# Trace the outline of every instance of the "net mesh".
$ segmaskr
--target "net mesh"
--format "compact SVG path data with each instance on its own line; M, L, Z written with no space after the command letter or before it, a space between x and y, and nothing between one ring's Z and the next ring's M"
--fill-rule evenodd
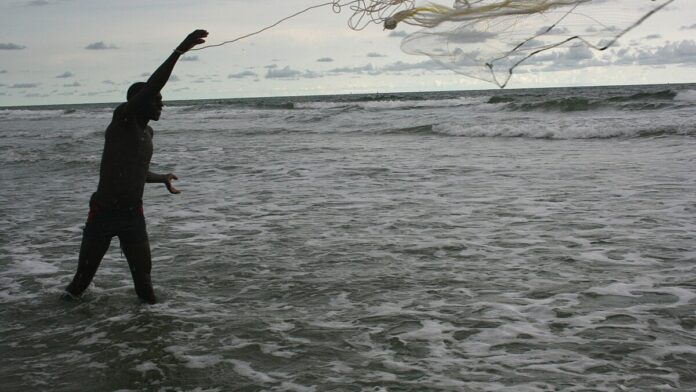
M404 38L401 47L405 53L426 55L444 66L464 75L494 83L501 87L505 87L519 66L527 65L531 70L547 68L557 62L577 62L594 58L591 50L602 51L614 45L619 38L673 1L635 0L537 0L471 1L457 0L453 7L434 6L416 7L409 11L400 11L390 17L400 23L407 23L425 28ZM394 24L390 19L384 23Z

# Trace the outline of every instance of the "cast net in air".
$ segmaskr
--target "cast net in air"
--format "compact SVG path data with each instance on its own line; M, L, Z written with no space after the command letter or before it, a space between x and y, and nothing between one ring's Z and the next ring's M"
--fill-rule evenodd
M596 58L591 50L602 51L614 45L620 38L675 0L455 0L451 7L434 3L411 0L336 0L304 9L260 30L223 43L199 48L225 45L262 32L312 9L330 6L336 14L348 9L351 13L347 25L354 30L361 30L371 24L379 24L390 30L405 24L423 28L419 31L408 35L402 41L401 48L405 53L428 56L438 63L462 75L494 83L500 87L505 87L514 73L523 65L527 71L550 69L572 65L581 61L587 63Z

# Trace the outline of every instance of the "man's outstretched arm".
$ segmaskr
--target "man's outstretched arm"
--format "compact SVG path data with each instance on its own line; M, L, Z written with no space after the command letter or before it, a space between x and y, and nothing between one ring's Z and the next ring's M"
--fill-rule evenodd
M177 176L171 173L165 174L158 174L148 171L146 179L146 183L164 183L168 191L173 194L178 194L181 192L171 184L171 180L178 180Z
M145 86L134 96L126 103L130 107L137 107L145 102L153 96L160 92L167 82L180 56L195 46L205 42L204 38L208 36L208 32L204 30L195 30L184 39L171 54L157 69L150 77L147 81Z

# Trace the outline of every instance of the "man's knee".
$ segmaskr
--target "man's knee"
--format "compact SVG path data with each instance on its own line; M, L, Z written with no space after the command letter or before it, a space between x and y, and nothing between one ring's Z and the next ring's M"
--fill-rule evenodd
M121 248L123 251L129 264L136 267L144 265L151 265L151 254L149 241L150 240L146 239L141 241L135 242L129 242L121 241Z

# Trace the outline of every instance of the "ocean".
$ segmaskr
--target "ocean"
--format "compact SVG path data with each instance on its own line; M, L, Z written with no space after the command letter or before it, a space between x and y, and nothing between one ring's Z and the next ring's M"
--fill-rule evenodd
M90 195L96 189L103 138L115 104L97 104L0 108L0 388L4 391L475 391L696 391L696 85L637 86L231 99L168 102L155 129L152 171L178 174L180 195L170 195L161 184L147 184L144 203L153 256L153 280L159 304L140 305L116 237L91 286L79 301L63 301L59 296L73 277Z

